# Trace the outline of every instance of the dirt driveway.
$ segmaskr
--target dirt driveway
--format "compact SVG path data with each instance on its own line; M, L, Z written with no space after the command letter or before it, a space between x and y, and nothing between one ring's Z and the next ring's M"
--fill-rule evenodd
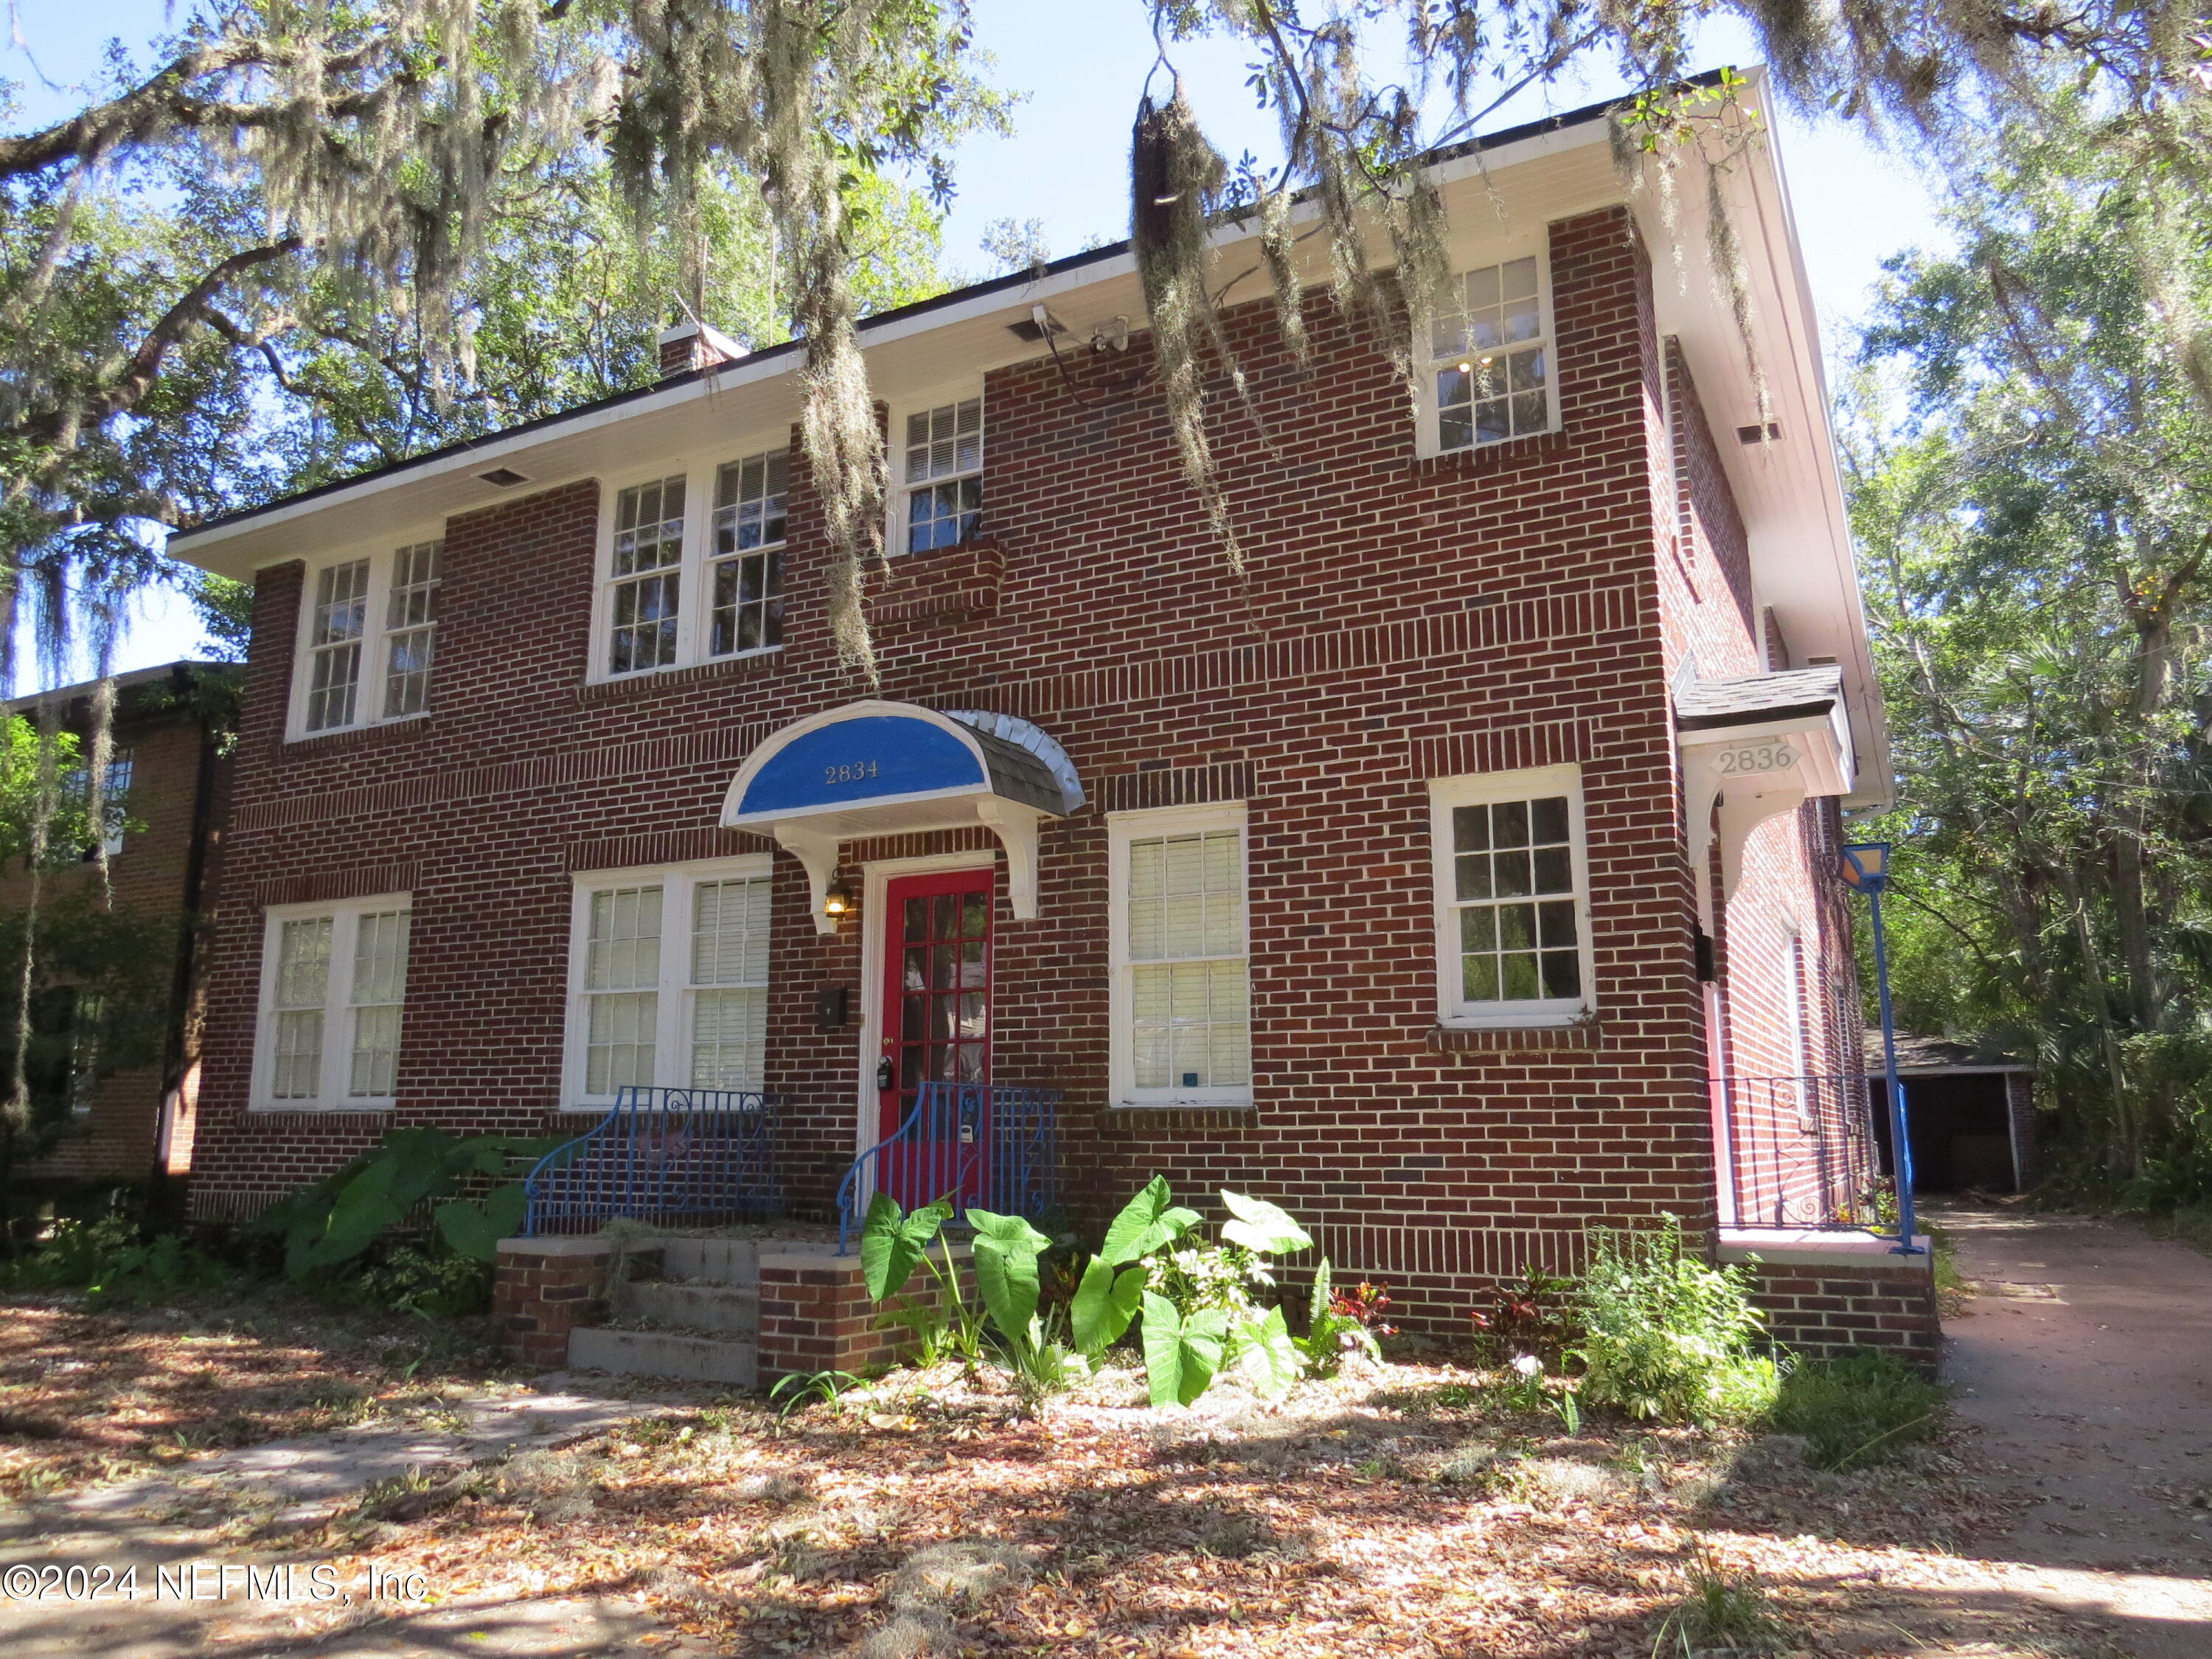
M2003 1539L1978 1541L1976 1554L2045 1570L2028 1589L2041 1600L2114 1618L2139 1659L2206 1659L2212 1655L2212 1259L2130 1227L2093 1218L1954 1207L1935 1216L1958 1239L1960 1267L1978 1289L1963 1316L1947 1320L1947 1370L1960 1414L1981 1430L1986 1455L2042 1498Z

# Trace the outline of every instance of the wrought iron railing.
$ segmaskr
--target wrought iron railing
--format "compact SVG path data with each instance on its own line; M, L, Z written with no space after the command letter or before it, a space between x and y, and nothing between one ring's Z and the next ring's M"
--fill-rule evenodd
M775 1137L776 1097L750 1091L624 1087L607 1115L595 1127L539 1159L526 1180L526 1234L589 1232L617 1217L655 1224L701 1223L770 1216L781 1208Z
M865 1210L877 1191L888 1192L909 1210L950 1196L959 1218L971 1206L1037 1219L1059 1200L1058 1111L1062 1091L1017 1085L933 1082L919 1085L916 1102L896 1133L854 1158L838 1187L839 1255L846 1254Z
M1893 1197L1877 1163L1869 1079L1858 1074L1771 1077L1731 1075L1712 1080L1724 1111L1736 1221L1743 1226L1837 1231L1893 1231Z

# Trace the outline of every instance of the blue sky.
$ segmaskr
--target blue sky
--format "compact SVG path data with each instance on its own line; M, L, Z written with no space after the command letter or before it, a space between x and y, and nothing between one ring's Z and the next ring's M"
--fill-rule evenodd
M987 266L977 240L994 219L1038 220L1055 254L1126 234L1126 142L1136 101L1156 52L1142 0L1095 0L1083 6L1030 0L974 0L977 43L996 57L998 83L1030 94L1016 113L1012 137L971 139L955 157L959 192L946 227L947 262L978 270ZM1782 112L1776 125L1814 292L1831 344L1861 312L1882 260L1905 248L1942 242L1924 167L1872 144L1856 129ZM74 89L98 74L108 38L118 37L143 62L146 43L166 25L164 0L14 0L15 40L0 48L0 74L18 83L22 125L50 118L72 106ZM1255 110L1243 85L1245 51L1224 42L1205 41L1176 46L1173 54L1202 119L1224 152L1272 155L1273 118ZM194 652L199 634L188 606L167 594L154 594L131 624L118 665L150 665ZM1618 89L1609 75L1593 73L1524 95L1485 124L1499 127L1596 100ZM1728 20L1709 25L1699 42L1699 64L1748 65L1757 56L1741 28Z

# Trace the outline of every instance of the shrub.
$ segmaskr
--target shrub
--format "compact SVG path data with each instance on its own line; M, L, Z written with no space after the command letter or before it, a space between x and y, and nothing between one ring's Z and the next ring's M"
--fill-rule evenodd
M221 1261L174 1234L163 1234L142 1242L138 1225L124 1216L112 1215L90 1222L65 1218L58 1222L33 1255L10 1265L8 1278L15 1285L42 1288L82 1287L90 1299L153 1300L185 1291L220 1288L231 1274Z
M1816 1468L1835 1472L1892 1457L1905 1446L1932 1437L1941 1425L1947 1395L1942 1387L1889 1355L1863 1350L1832 1362L1797 1364L1784 1376L1770 1420L1775 1429L1805 1439L1808 1462Z
M355 1284L355 1294L365 1304L428 1317L447 1317L481 1313L489 1305L493 1264L474 1257L398 1245L386 1252L381 1263L362 1268Z
M1574 1290L1573 1310L1584 1332L1573 1354L1587 1369L1580 1391L1587 1402L1619 1407L1634 1417L1708 1424L1757 1418L1771 1407L1778 1379L1771 1359L1755 1351L1764 1320L1748 1299L1749 1273L1746 1268L1712 1269L1683 1254L1679 1220L1670 1216L1659 1230L1635 1232L1595 1229L1590 1266Z
M1492 1364L1504 1364L1524 1355L1556 1365L1571 1345L1577 1334L1572 1312L1573 1281L1532 1269L1525 1270L1520 1279L1503 1288L1489 1307L1469 1310L1480 1354Z

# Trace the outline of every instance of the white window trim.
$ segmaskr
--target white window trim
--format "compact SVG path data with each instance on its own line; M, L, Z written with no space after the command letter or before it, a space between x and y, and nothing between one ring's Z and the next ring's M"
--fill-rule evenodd
M577 1112L606 1111L617 1103L615 1094L592 1096L586 1089L588 1023L586 984L591 896L601 890L658 883L663 887L661 946L655 1036L655 1087L687 1088L691 1033L688 1026L693 890L701 884L723 880L768 878L773 872L773 854L763 853L680 864L579 872L573 875L568 985L564 1010L562 1100L563 1109ZM663 1076L666 1066L682 1066L682 1080ZM775 969L772 946L769 968L772 988Z
M713 657L706 652L712 637L708 616L715 489L721 466L768 453L789 450L789 427L677 456L659 465L632 469L602 479L596 534L587 684L633 683L682 669L775 655L785 648L781 643ZM616 674L611 669L615 526L621 494L629 489L678 476L685 480L685 522L678 571L679 591L675 661ZM787 473L787 515L793 483Z
M1594 1013L1598 1005L1594 951L1590 930L1587 831L1580 766L1567 765L1430 780L1431 835L1437 1020L1449 1029L1486 1030L1557 1027L1577 1024ZM1472 1012L1459 995L1461 969L1456 919L1452 811L1455 807L1563 793L1569 802L1571 862L1576 890L1577 936L1583 994L1570 1005L1565 999L1476 1005L1481 1012Z
M430 707L405 714L386 716L383 712L391 637L395 631L387 626L389 604L398 551L426 542L445 542L443 521L348 549L307 565L295 625L295 644L287 726L287 742L318 738L382 725L397 725L428 717ZM315 650L312 641L318 589L323 570L363 559L369 561L369 579L365 601L362 672L357 684L354 720L349 723L309 729L306 722ZM447 578L441 550L439 577L441 587ZM433 690L439 672L434 644ZM441 635L445 626L442 617L436 626Z
M398 911L410 915L408 975L402 984L400 1032L403 1054L415 962L410 894L401 892L352 899L269 907L265 912L249 1109L260 1111L331 1113L390 1110L398 1096L354 1097L346 1092L353 1047L350 994L356 939L362 916ZM327 916L332 920L330 975L325 988L322 1067L317 1096L313 1100L274 1097L274 1078L276 1054L276 988L281 929L284 922Z
M1245 1108L1254 1104L1253 1086L1188 1090L1178 1087L1139 1090L1133 1082L1133 967L1128 947L1129 850L1132 842L1170 836L1237 830L1243 863L1244 951L1248 978L1248 1018L1256 1015L1257 1001L1252 946L1249 812L1242 801L1194 806L1147 809L1109 814L1109 1101L1115 1109L1140 1110L1187 1108Z
M1534 255L1538 263L1539 301L1548 362L1548 420L1543 429L1492 442L1445 449L1441 447L1431 340L1413 341L1413 360L1419 369L1413 401L1416 411L1416 455L1421 459L1474 456L1510 450L1516 445L1563 430L1560 365L1547 226L1532 228L1504 240L1451 248L1451 276L1455 282L1472 270Z
M888 478L884 546L891 558L909 556L906 545L909 488L904 479L905 427L909 416L972 398L982 398L982 467L980 474L986 484L981 537L988 538L991 505L988 487L991 469L992 410L982 377L977 375L940 386L925 394L900 398L890 404L886 431L886 458ZM940 548L930 551L943 554L950 550Z

